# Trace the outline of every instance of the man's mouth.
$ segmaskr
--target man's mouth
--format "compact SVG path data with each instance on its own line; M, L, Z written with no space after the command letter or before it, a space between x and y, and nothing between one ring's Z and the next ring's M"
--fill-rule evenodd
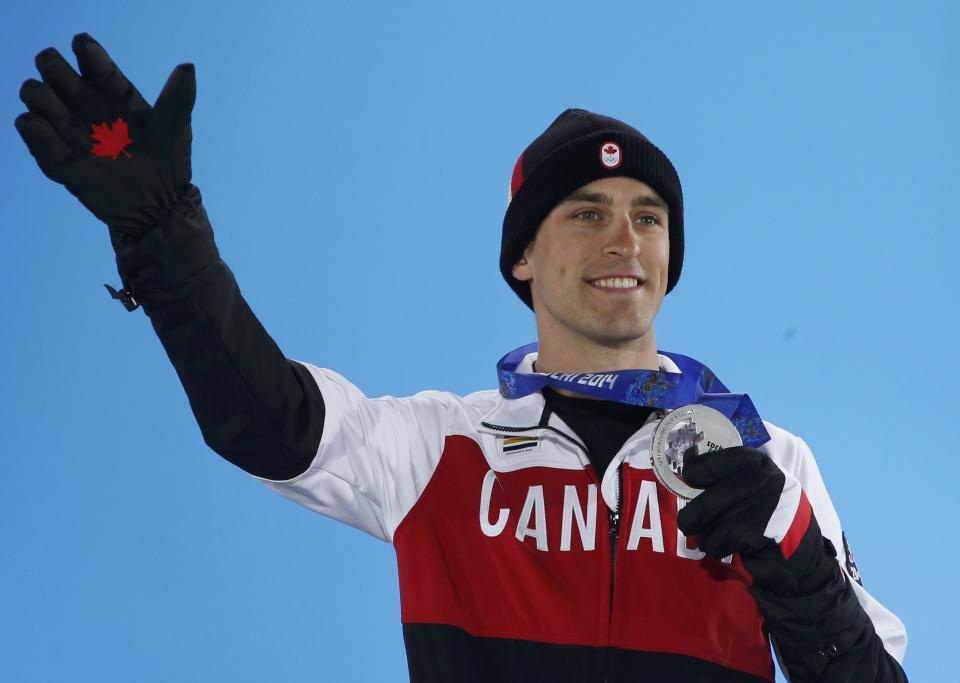
M589 281L589 283L595 287L605 289L636 289L642 282L635 277L608 277Z

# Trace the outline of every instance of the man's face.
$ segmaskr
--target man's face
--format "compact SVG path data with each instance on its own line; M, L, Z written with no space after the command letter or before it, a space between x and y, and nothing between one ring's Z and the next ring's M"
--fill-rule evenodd
M669 258L668 206L649 185L632 178L610 177L587 184L560 202L542 222L536 235L513 270L514 278L531 283L532 297L540 334L615 347L644 336L649 332L666 292Z

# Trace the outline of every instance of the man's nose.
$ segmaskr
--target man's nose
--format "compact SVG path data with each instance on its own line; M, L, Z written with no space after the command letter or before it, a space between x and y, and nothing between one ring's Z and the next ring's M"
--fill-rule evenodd
M625 214L618 216L611 226L611 234L605 248L605 252L623 258L629 258L637 256L640 252L640 243L630 215Z

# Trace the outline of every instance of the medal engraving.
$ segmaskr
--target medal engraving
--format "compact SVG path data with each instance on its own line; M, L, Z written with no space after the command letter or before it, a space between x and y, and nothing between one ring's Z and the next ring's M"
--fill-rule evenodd
M703 491L690 486L682 479L682 472L684 457L699 455L743 444L739 433L731 421L719 411L702 404L691 404L674 409L665 416L654 431L651 450L651 458L654 471L658 479L668 490L688 501Z

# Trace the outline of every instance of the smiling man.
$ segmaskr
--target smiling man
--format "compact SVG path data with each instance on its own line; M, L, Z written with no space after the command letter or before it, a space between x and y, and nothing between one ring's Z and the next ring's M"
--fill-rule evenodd
M683 206L679 178L667 157L638 131L619 121L580 110L566 110L523 152L514 169L502 235L500 271L536 317L539 341L506 354L497 365L500 388L463 396L433 390L406 397L369 398L338 372L285 357L254 316L217 249L199 189L191 183L191 113L197 92L193 64L178 65L151 107L91 35L74 36L79 75L53 47L35 57L43 82L27 78L19 93L28 108L14 123L44 175L64 186L108 226L123 287L109 290L130 312L142 307L179 375L207 445L284 497L394 544L398 560L403 631L412 681L500 682L673 681L752 683L774 679L771 643L791 681L905 681L900 665L907 641L902 623L864 590L812 454L801 438L760 419L746 395L732 394L705 366L690 358L657 349L653 322L665 296L679 280L683 257ZM686 504L659 483L651 468L651 434L669 410L691 402L724 407L747 445L688 459L682 476L704 492ZM91 147L91 129L102 139Z

